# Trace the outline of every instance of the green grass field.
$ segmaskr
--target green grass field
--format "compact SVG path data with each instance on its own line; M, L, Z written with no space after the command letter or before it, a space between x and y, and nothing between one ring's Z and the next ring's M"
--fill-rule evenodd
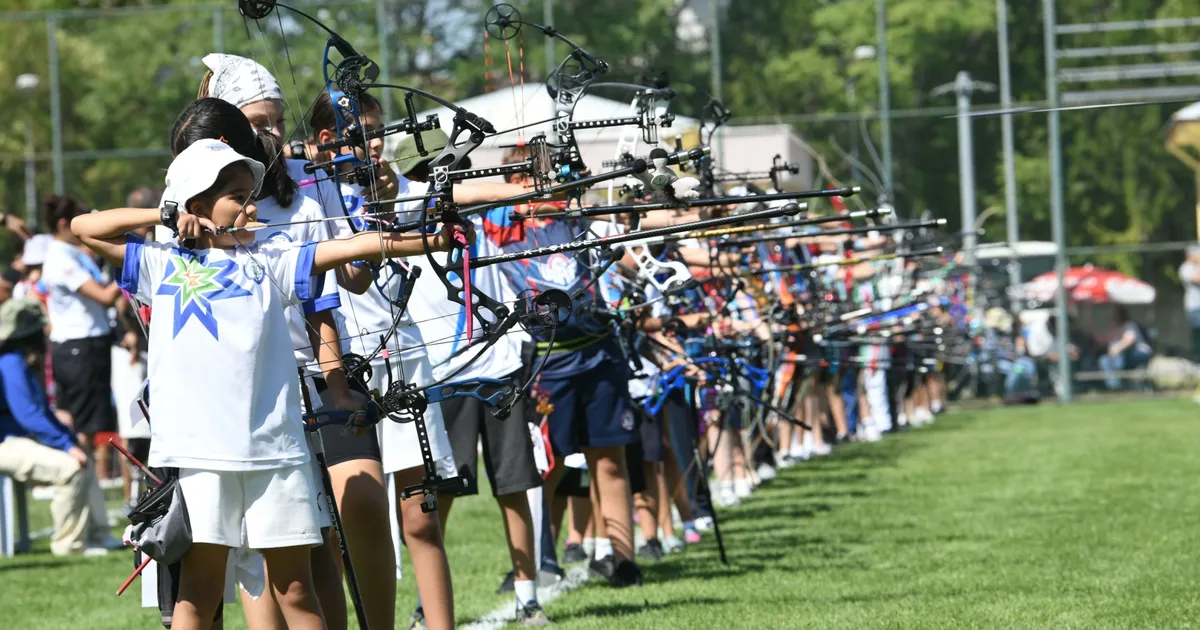
M1200 612L1195 594L1200 572L1200 506L1197 407L1189 401L1148 401L1118 404L1033 407L949 414L935 425L894 436L880 443L848 446L829 458L795 466L738 508L721 512L731 566L720 565L711 533L703 544L646 569L647 586L618 592L594 582L552 601L547 610L559 628L1138 628L1190 628ZM137 607L136 595L112 596L131 567L128 555L91 560L51 558L42 545L35 554L0 561L0 628L26 629L158 627L155 615ZM508 600L493 593L506 561L498 512L489 498L459 503L451 520L448 544L454 573L458 620L463 626ZM406 620L413 598L411 577L401 582L401 617ZM227 627L243 628L237 609L229 610Z

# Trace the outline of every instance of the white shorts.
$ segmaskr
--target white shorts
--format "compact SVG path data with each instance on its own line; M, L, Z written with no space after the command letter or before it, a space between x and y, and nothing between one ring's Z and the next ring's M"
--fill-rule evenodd
M286 468L256 471L213 471L181 468L178 482L186 503L194 542L222 545L233 548L266 549L318 545L322 543L316 506L318 486L314 483L311 465L307 463Z
M379 423L378 427L383 469L386 474L423 466L417 434L414 423L400 423L384 418ZM440 403L429 404L424 419L429 437L431 452L436 463L439 475L449 479L457 474L454 464L454 458L446 431ZM392 369L394 376L419 386L433 382L431 365L425 354L397 361L393 356ZM381 358L372 363L372 377L367 389L378 389L381 393L387 390L387 370Z
M146 378L147 366L143 359L131 364L129 351L119 346L113 346L111 350L111 386L118 419L118 434L125 439L151 438L149 424L135 402L142 390Z

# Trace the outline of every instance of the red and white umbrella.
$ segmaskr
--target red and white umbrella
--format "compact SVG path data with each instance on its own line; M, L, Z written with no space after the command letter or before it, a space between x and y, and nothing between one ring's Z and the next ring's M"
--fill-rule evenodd
M1070 300L1080 302L1124 304L1126 305L1149 304L1155 300L1156 290L1150 285L1142 281L1116 271L1086 265L1068 269L1064 275L1064 282ZM1058 289L1058 281L1056 273L1052 271L1040 275L1020 287L1020 293L1028 298L1049 301L1053 299Z

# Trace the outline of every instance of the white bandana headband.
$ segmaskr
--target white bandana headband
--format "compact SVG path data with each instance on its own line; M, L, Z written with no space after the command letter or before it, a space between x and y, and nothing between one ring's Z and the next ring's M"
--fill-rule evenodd
M240 108L251 103L272 99L283 101L282 93L276 80L262 65L250 59L234 55L214 53L203 57L203 63L214 72L209 82L208 96L221 99Z

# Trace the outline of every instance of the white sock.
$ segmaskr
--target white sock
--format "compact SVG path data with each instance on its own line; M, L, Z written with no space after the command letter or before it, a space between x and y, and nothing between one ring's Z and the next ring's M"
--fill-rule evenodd
M537 601L536 592L536 583L532 580L514 580L514 588L515 596L518 604L523 605Z
M595 541L595 558L600 559L613 555L613 549L611 540L607 538L597 538Z

